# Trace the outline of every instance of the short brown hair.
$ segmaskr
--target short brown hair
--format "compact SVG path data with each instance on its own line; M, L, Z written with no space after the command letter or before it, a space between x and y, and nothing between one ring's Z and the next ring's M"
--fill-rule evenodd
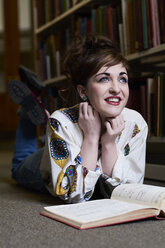
M79 84L86 86L88 79L96 73L97 73L100 68L105 65L108 66L112 66L117 64L122 63L128 72L128 63L126 59L125 59L114 45L112 41L106 37L102 36L96 36L92 35L90 36L82 37L78 36L76 37L70 47L65 56L64 61L64 72L67 77L70 81L75 87Z

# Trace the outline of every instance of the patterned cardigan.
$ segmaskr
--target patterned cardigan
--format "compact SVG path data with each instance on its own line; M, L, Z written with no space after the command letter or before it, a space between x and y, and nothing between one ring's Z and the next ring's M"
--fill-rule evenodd
M70 108L66 108L55 111L50 117L47 127L46 140L43 157L41 163L41 173L46 186L50 193L55 196L60 198L69 203L85 201L90 199L94 191L95 186L99 177L102 177L106 184L110 186L117 186L118 184L129 183L143 183L145 168L146 140L148 131L148 127L142 116L136 111L126 108L123 109L122 114L125 121L125 128L120 135L116 138L116 142L118 153L118 158L116 162L112 173L112 177L109 177L102 172L101 158L99 156L98 159L95 171L91 171L84 167L81 162L81 148L83 140L83 134L78 124L78 112L79 106L77 105Z

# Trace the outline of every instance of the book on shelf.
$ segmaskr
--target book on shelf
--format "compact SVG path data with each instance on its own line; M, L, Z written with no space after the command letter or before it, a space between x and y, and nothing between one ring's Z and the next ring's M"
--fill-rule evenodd
M164 30L165 30L165 20L164 16L165 10L165 1L163 0L158 0L158 11L160 18L160 30L162 30L160 33L161 43L165 43L165 32L161 32Z
M159 72L158 72L155 77L155 90L156 94L155 98L156 114L156 131L155 129L156 136L160 136L161 137L165 136L164 129L165 121L164 123L165 117L164 119L165 110L164 95L165 91L164 87L165 81L165 73Z
M142 31L143 29L143 49L148 49L148 31L147 16L147 4L146 6L147 1L146 0L142 0L142 22L143 26Z
M38 58L39 58L38 62L39 66L38 65L39 69L39 73L38 71L39 76L43 81L47 79L46 76L46 56L45 47L45 43L41 41L40 41L38 45Z
M139 78L130 78L130 87L129 85L130 91L129 98L127 103L127 107L134 110L138 111L142 115L145 120L147 120L147 102L146 98L147 94L146 87L146 78L141 78L141 77Z
M107 32L108 36L112 41L113 39L113 23L112 10L112 6L109 5L106 10L107 20Z
M137 24L134 24L138 26L137 31L137 35L138 47L137 51L139 51L143 50L143 24L142 20L143 22L142 15L142 4L141 0L140 1L136 1L136 5L137 9L135 10L136 12L138 8L137 16L137 20L136 18Z
M50 21L52 17L51 14L51 6L52 8L51 4L51 0L45 0L45 21L46 23Z
M158 219L160 218L165 219L165 187L154 186L150 185L142 184L123 184L116 187L113 191L110 199L93 200L86 202L45 207L40 214L79 229L86 229L99 227L103 226L119 224L134 221L150 218L154 218Z
M158 9L157 0L150 0L151 12L151 20L152 24L153 44L154 47L159 45L160 43L160 37L159 22L159 16Z
M45 13L45 4L44 0L35 0L34 2L34 6L35 12L34 10L35 17L34 15L35 23L35 27L37 27L37 28L45 24L45 18L46 20Z
M147 119L148 127L149 137L152 136L153 132L153 121L154 123L153 113L154 109L153 108L154 102L153 104L154 90L154 78L148 78L147 81L146 85L147 97Z
M127 107L135 110L142 114L142 115L147 122L148 123L149 131L149 137L153 136L160 137L164 137L165 135L165 102L164 98L165 90L164 84L165 86L165 73L163 72L157 72L151 77L130 78L130 86L129 84L130 92Z
M134 1L132 0L127 0L127 4L128 18L127 16L128 20L128 25L129 33L126 34L129 36L129 45L130 43L129 49L129 53L134 53L135 51L135 36L134 21L134 13L133 9L134 11L133 5Z
M119 44L119 24L123 23L122 22L121 19L121 12L119 6L101 5L91 9L88 14L84 15L77 16L76 21L76 33L84 35L91 33L94 34L104 35L108 37L114 41L115 43Z
M57 0L55 2L55 17L58 17L60 14L60 2L61 1Z
M130 54L129 53L130 48L129 45L129 38L128 34L129 34L128 24L128 20L127 15L128 17L128 11L127 4L126 0L123 0L122 3L122 12L123 22L123 26L124 42L124 55Z
M148 48L151 48L153 45L153 38L152 38L153 36L152 31L151 16L151 9L150 0L146 0L146 5L147 19L147 28L148 42Z
M165 4L163 0L122 0L122 11L123 23L124 45L125 50L124 54L127 55L134 52L143 50L160 45L160 44L165 42L165 20L164 18Z
M163 73L162 78L162 136L165 137L165 96L164 98L165 94L165 73Z

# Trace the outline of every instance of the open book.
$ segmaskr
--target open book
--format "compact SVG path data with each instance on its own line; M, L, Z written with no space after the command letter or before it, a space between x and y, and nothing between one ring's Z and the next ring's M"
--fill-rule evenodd
M45 207L41 214L79 229L85 229L128 222L152 217L157 218L165 218L165 187L161 187L142 184L143 185L135 184L123 184L116 187L113 191L110 199L106 199L96 200L85 202L73 204L68 204L55 206Z

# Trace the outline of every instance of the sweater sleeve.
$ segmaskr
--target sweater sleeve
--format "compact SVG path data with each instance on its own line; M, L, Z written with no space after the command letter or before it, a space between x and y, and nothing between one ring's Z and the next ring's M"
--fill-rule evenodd
M62 122L60 117L61 113L58 112L57 114L49 119L49 123L47 127L47 140L45 145L45 149L42 164L44 164L42 167L42 174L45 175L49 174L51 180L49 181L43 176L47 185L49 191L54 195L69 203L79 202L89 200L92 195L97 181L101 173L101 169L97 166L95 171L91 171L82 166L81 161L81 147L83 136L82 138L82 133L77 123L72 121L66 121L64 117ZM50 171L50 173L43 173L44 169L46 172ZM44 156L46 159L45 161Z
M139 127L136 123L133 128L130 132L129 138L126 142L123 147L121 147L117 146L118 152L118 158L115 164L111 178L103 174L102 176L107 184L109 184L113 186L117 186L118 184L131 183L143 183L145 171L146 153L146 140L148 132L148 127L145 121L142 121L141 125Z

